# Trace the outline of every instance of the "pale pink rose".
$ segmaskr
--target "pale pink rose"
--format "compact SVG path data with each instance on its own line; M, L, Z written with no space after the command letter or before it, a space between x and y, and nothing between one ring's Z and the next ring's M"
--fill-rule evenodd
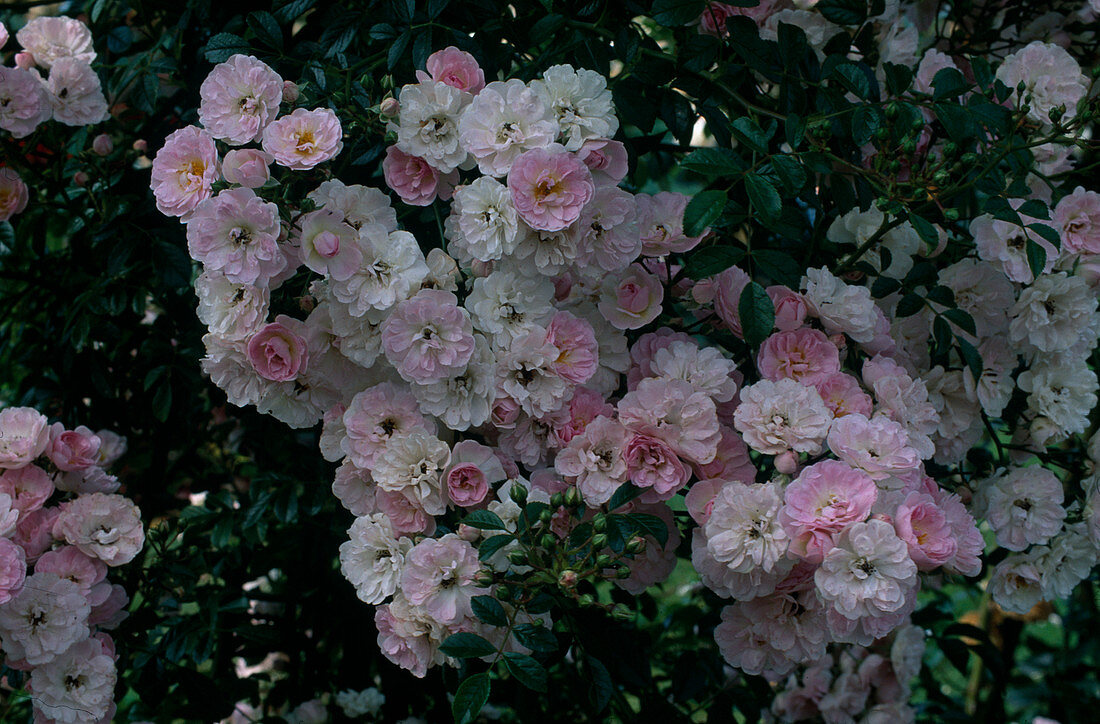
M53 534L56 538L64 540L89 556L97 558L112 567L130 562L142 550L145 536L138 507L127 498L115 494L94 493L83 495L60 506L61 513L54 524Z
M691 470L678 456L668 443L649 435L635 434L629 439L622 454L626 462L629 479L638 487L651 488L662 496L670 496L684 486L691 477Z
M852 413L838 418L831 426L827 439L831 451L851 466L861 469L876 481L904 474L920 467L921 459L916 450L909 446L907 432L901 424L881 415L869 419L862 414Z
M60 510L56 506L34 510L22 517L17 525L15 533L12 539L24 550L28 563L32 563L47 550L51 547L54 541L52 534L53 526L60 514Z
M88 598L93 587L105 580L108 570L107 565L97 558L89 556L74 546L66 545L57 549L46 552L39 558L34 567L35 572L49 572L77 583L82 593Z
M46 87L48 92L54 120L70 126L81 126L94 124L106 119L109 115L107 101L103 93L99 77L89 65L76 59L66 58L55 62L48 78Z
M254 57L237 54L214 67L200 85L199 121L213 136L235 146L256 140L266 126L276 119L282 98L283 82L279 75L268 66Z
M368 471L356 467L349 459L345 459L337 469L334 478L331 488L333 493L344 507L356 517L365 516L377 511L376 496L376 487Z
M275 120L265 127L262 134L262 149L273 156L276 163L294 170L307 170L333 158L342 150L342 128L339 120L332 110L325 108L309 110L299 108L289 114Z
M17 172L9 168L0 168L0 221L7 221L17 214L21 213L26 208L29 198L28 188Z
M44 85L35 74L25 69L0 66L0 128L10 132L14 138L19 139L28 135L52 116L49 97Z
M33 69L35 65L33 55L27 52L17 52L13 58L15 67L21 70L29 70Z
M773 303L775 318L775 326L779 331L784 332L796 330L804 326L806 317L808 313L808 308L802 295L782 285L774 285L766 288L766 292Z
M93 152L100 156L105 157L109 155L114 149L114 143L110 135L104 133L100 133L93 139L92 148Z
M353 397L343 418L346 435L341 442L341 449L357 467L367 470L373 467L374 459L383 450L390 437L409 434L417 430L430 432L428 420L421 413L415 397L408 391L407 386L399 386L389 382L384 382L361 391Z
M270 170L269 165L274 161L274 157L258 149L235 149L228 152L222 162L221 171L226 181L230 183L253 189L259 188L266 184L270 177Z
M790 552L812 562L820 562L833 546L835 536L848 526L866 520L877 497L877 489L873 480L865 473L837 460L823 460L804 469L784 492L784 508L780 511L779 520L791 538Z
M598 505L608 502L616 489L627 480L627 466L623 456L624 447L628 437L627 431L618 421L601 416L589 423L582 435L574 437L555 459L555 469L562 475L575 480L578 488L589 505Z
M664 289L659 279L639 264L633 264L620 275L609 275L605 277L601 287L601 294L598 306L600 312L616 329L637 329L651 322L661 314L664 295Z
M0 475L0 493L8 495L12 500L12 507L20 511L20 520L26 518L28 514L41 508L54 492L54 485L49 476L44 470L33 464L20 468L5 470Z
M929 49L923 56L913 78L913 89L922 93L932 94L934 90L932 82L938 72L945 69L958 69L958 67L950 56L935 49Z
M715 459L721 435L713 400L703 392L697 392L687 381L662 378L642 379L636 389L627 393L619 403L619 416L621 423L634 432L656 437L668 443L677 454L695 463L706 464Z
M363 252L358 243L358 234L355 228L348 224L341 212L326 208L322 208L303 215L299 220L300 231L296 234L302 262L306 267L335 281L346 281L359 271L363 261Z
M715 310L719 317L739 339L743 335L739 312L740 295L751 280L747 273L738 267L732 266L712 278L714 294L714 304Z
M50 433L47 418L32 408L26 407L14 408L10 407L0 410L0 469L16 469L28 465L45 452L50 441Z
M738 485L742 484L716 478L700 480L692 485L685 496L685 505L689 513L698 526L704 526L710 518L718 492L726 485Z
M400 302L387 318L382 328L382 342L386 358L406 381L422 383L445 378L461 373L473 355L474 343L472 323L468 312L457 305L457 298L450 292L434 289L423 289L410 299Z
M480 567L477 551L472 545L453 534L447 534L438 539L425 539L412 548L406 556L405 565L401 572L400 589L409 602L422 607L435 620L445 625L452 624L472 615L471 602L474 595L483 592L473 581Z
M912 492L907 495L894 514L894 527L899 537L907 544L910 556L920 571L930 571L950 561L956 554L957 544L950 525L944 512L932 497L924 493Z
M283 81L281 93L282 101L288 104L293 104L300 98L300 89L298 85L292 81L288 80Z
M592 326L589 322L566 311L559 311L554 316L547 327L546 339L559 350L559 355L552 365L552 369L561 377L575 384L584 384L596 371L599 365L598 346Z
M0 605L5 604L18 594L26 577L27 569L26 555L23 548L7 538L0 538Z
M1077 187L1073 193L1062 198L1054 208L1052 220L1054 228L1060 232L1062 253L1073 255L1100 255L1100 193L1086 190L1082 187Z
M759 27L763 28L765 23L771 15L782 9L790 7L790 2L786 0L763 0L753 7L740 7L716 1L710 1L698 20L698 30L700 34L705 34L720 38L728 37L726 24L729 17L744 16L751 18Z
M977 576L983 567L981 557L984 551L985 541L972 515L957 494L950 494L937 487L930 493L944 514L946 520L951 529L951 533L956 542L956 551L952 558L944 563L944 569L966 576Z
M380 650L394 664L409 671L418 678L424 678L428 668L433 662L434 648L429 635L430 631L424 624L400 618L394 613L408 612L410 607L406 601L401 605L394 603L375 607L374 623L378 632L377 643Z
M280 382L293 380L307 369L309 358L309 352L306 339L297 332L304 324L281 314L275 321L264 326L249 339L247 347L248 359L256 373L265 379Z
M765 378L775 381L784 378L793 379L805 385L814 386L840 371L839 351L821 331L809 327L785 332L778 332L767 338L761 346L757 360L758 369Z
M9 32L6 26L0 21L0 50L5 46L9 39Z
M418 71L417 76L420 81L431 79L474 95L478 94L485 86L485 75L474 57L469 53L452 46L432 53L426 61L427 74Z
M433 517L427 514L417 501L400 492L396 492L377 488L375 500L379 512L386 516L396 536L410 536L422 533L429 536L435 529L435 521Z
M628 389L634 389L639 381L646 377L658 376L653 373L652 365L653 360L658 350L670 348L676 341L693 343L692 337L683 332L674 331L667 327L662 327L653 332L648 332L639 336L630 349L631 366L627 374Z
M545 231L557 231L567 227L579 218L584 207L595 195L595 188L589 168L574 155L563 150L558 151L538 148L526 151L515 160L508 173L507 184L515 207L521 219L534 229Z
M604 399L600 393L587 387L577 387L568 405L569 420L564 424L553 428L553 433L559 447L564 447L574 437L583 433L589 423L600 415L610 418L614 417L614 407Z
M585 140L580 149L576 150L576 155L591 171L594 179L605 178L617 185L626 175L628 171L628 155L625 147L621 142L608 139L599 138Z
M434 168L423 159L403 152L396 146L389 146L382 164L385 182L407 204L418 206L428 206L438 198L445 200L450 199L459 180L457 169L447 173L443 173Z
M692 464L699 479L718 479L748 483L754 482L757 470L749 455L749 448L733 428L721 424L717 454L713 460L705 464Z
M278 245L278 238L281 232L277 205L265 201L248 188L230 188L198 205L186 227L189 254L202 263L206 271L220 271L233 283L266 286L271 278L283 271L286 263Z
M96 59L91 32L85 24L77 19L63 16L39 16L32 19L17 32L16 38L25 51L33 55L35 64L44 69L50 69L56 61L63 59L74 59L85 64L91 64Z
M97 464L101 442L98 436L85 426L81 426L73 430L66 431L61 423L55 423L50 427L51 443L46 452L47 457L62 471L72 471L83 470Z
M683 213L691 198L683 194L671 192L660 192L655 195L639 194L635 197L638 209L638 229L643 243L642 254L651 257L661 257L673 252L683 253L694 248L710 230L706 228L701 235L692 237L686 235L683 230Z
M843 372L837 372L818 382L815 386L827 408L838 418L851 414L859 414L867 417L871 416L873 409L873 400L861 387L858 380L851 375Z
M199 204L211 196L211 188L218 176L218 158L213 138L206 131L194 126L189 126L169 134L164 145L153 160L151 174L151 184L157 207L164 215L180 217L186 222Z

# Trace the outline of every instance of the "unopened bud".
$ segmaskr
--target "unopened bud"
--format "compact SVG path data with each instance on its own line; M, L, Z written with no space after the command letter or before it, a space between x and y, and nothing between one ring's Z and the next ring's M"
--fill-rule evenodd
M550 522L553 516L553 514L550 509L544 509L539 515L539 522L546 524Z
M597 567L602 569L610 567L613 563L613 559L610 555L606 554L599 554L596 559L596 563Z
M609 538L604 534L598 533L592 537L591 542L592 547L597 550L604 548L607 544Z
M383 117L390 118L396 117L400 111L400 105L397 99L392 97L387 97L380 103L379 110L380 113Z
M510 498L518 505L523 506L527 500L528 492L527 488L521 484L517 483L514 483L509 490Z
M794 473L798 468L798 458L794 452L788 450L776 456L774 462L776 471L783 474L790 475Z
M564 589L571 589L576 586L579 578L575 571L567 569L560 573L558 579L558 585Z
M284 103L293 104L300 98L300 90L297 84L289 80L283 82L282 95L282 99Z
M492 585L494 581L494 574L488 570L480 570L475 577L475 583L481 587L488 587Z
M949 221L956 221L959 219L960 213L958 209L954 208L948 208L944 210L944 217Z
M114 147L113 141L109 135L102 133L95 137L92 144L92 148L95 153L100 156L107 156L113 151Z
M142 139L136 139L132 144L132 149L140 153L146 153L148 149L148 144L146 140Z
M525 552L520 550L513 550L508 555L508 560L515 565L525 565L527 562L527 556Z
M563 504L564 500L564 496L561 492L557 492L552 495L550 499L550 505L555 508L559 507Z
M583 499L579 491L576 487L570 487L565 491L564 498L564 503L570 507L575 507L580 505L583 503Z
M625 549L628 553L635 554L641 553L646 547L647 543L645 539L640 536L634 536L626 544Z
M616 568L615 572L616 578L622 580L631 577L631 571L627 565L623 564L619 564Z
M607 518L602 514L598 514L594 516L592 523L594 530L599 533L605 532L607 527Z
M577 599L580 606L585 607L593 605L595 600L593 596L589 594L583 594Z
M14 61L16 67L23 70L28 70L34 67L35 64L34 59L32 54L28 52L19 52L15 54Z
M635 617L634 612L624 604L619 603L615 605L612 611L612 616L616 619L622 621L632 621Z
M74 184L79 187L84 187L88 183L89 179L88 174L83 171L77 171L73 176L72 180Z

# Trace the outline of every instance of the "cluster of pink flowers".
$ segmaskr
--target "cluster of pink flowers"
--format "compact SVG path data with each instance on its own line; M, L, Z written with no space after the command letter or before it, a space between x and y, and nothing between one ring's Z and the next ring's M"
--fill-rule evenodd
M131 562L143 548L144 532L138 507L118 492L119 480L106 470L126 450L126 440L107 430L94 432L83 426L68 431L60 422L52 424L33 408L0 409L0 649L5 667L28 672L26 687L33 695L36 721L84 724L113 720L116 650L109 632L125 618L129 599L123 587L108 580L108 570Z
M1058 476L1028 463L1027 453L1086 432L1098 378L1087 363L1100 331L1095 266L1100 249L1100 195L1080 189L1053 205L1061 251L1050 246L1047 269L1035 278L1022 248L1031 231L986 216L973 220L974 251L939 268L935 282L953 295L958 336L982 357L978 375L958 347L932 364L929 339L944 305L933 300L915 314L898 314L900 293L874 298L868 278L809 268L797 288L767 287L775 318L749 369L738 369L727 350L675 329L684 308L700 330L745 338L740 303L751 277L736 266L693 284L674 261L702 241L682 228L687 198L677 193L632 194L619 187L628 165L606 79L590 71L555 65L531 83L510 79L488 82L472 55L448 47L384 106L394 141L381 165L385 181L402 202L419 207L448 201L443 239L425 254L381 190L327 179L308 194L304 210L281 207L262 198L271 160L293 171L307 170L340 152L340 123L329 110L297 111L277 119L278 76L256 59L232 58L203 83L203 129L173 133L154 165L154 187L162 210L185 220L191 255L201 263L199 317L209 326L203 368L234 404L254 406L297 428L323 423L320 444L325 459L338 464L332 491L356 518L340 551L341 568L364 602L375 605L380 647L390 659L419 676L447 659L439 644L454 632L474 631L500 646L518 646L473 616L472 598L488 593L478 572L523 570L508 557L516 543L479 562L480 532L452 522L471 510L489 510L514 532L522 510L514 498L549 503L555 494L574 488L592 510L606 505L624 484L641 495L616 512L646 512L667 522L670 535L662 546L652 536L618 585L637 594L670 575L680 537L669 502L682 495L693 520L692 561L705 585L729 600L715 635L726 660L744 672L782 676L809 665L816 707L861 711L873 687L880 719L887 721L913 669L854 653L834 680L831 644L872 645L907 624L921 586L947 575L976 576L982 571L982 520L1002 546L1018 553L999 566L991 584L995 600L1017 611L1039 598L1064 596L1095 564L1100 531L1100 493L1090 492L1087 520L1068 517ZM952 476L943 488L927 472L959 465L1002 414L1018 387L1028 406L1010 468L983 482ZM881 276L902 279L925 251L915 227L905 221L868 248L864 261ZM873 207L846 212L827 228L830 242L864 247L888 218ZM310 272L305 319L270 315L272 293L304 268ZM760 23L819 15L772 5ZM233 145L262 139L263 149L233 149L219 165L215 137ZM553 521L563 537L575 522L562 508ZM1068 80L1055 99L1059 107L1072 99L1074 84ZM822 704L832 686L846 702ZM218 174L231 186L211 197ZM1031 67L1010 55L1005 67Z
M52 119L69 126L89 126L108 118L108 105L98 76L91 66L96 57L89 29L81 21L67 17L39 16L28 21L15 35L22 49L14 54L14 66L0 66L0 128L16 139L26 138L43 123ZM17 172L9 168L0 168L0 221L5 221L24 210L28 201L28 188ZM5 44L9 36L7 29L0 22L0 48Z

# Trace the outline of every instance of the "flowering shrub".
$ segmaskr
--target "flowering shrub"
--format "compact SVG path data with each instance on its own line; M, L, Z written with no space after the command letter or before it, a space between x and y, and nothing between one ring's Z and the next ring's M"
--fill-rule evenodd
M108 570L130 563L143 548L144 532L139 510L130 499L117 493L119 482L107 469L126 451L126 439L106 430L95 432L83 426L68 430L29 407L0 408L0 556L0 648L6 668L24 673L8 685L24 685L34 704L35 721L73 723L111 721L115 714L116 652L110 633L126 618L127 590L107 580Z
M1090 628L1098 540L1095 346L1098 335L1093 126L1096 9L1092 4L892 3L847 0L553 4L354 3L328 7L302 0L242 15L199 2L204 29L188 35L192 16L158 8L137 37L168 37L151 52L151 177L117 170L150 186L142 232L172 261L156 292L131 300L179 352L150 371L118 356L100 375L137 377L164 428L193 431L197 442L169 441L172 487L193 504L153 529L139 618L149 630L129 681L140 717L163 690L183 717L323 721L326 716L501 718L631 719L884 721L1085 717L1100 689ZM56 192L26 172L0 186L28 250L33 215ZM77 175L113 243L130 220L119 196ZM312 482L321 466L301 451L317 442L335 500ZM195 262L199 334L194 330L184 248ZM397 667L426 680L411 699ZM189 378L199 366L221 391L202 390ZM74 57L93 51L77 36L61 38ZM146 166L138 144L125 165Z

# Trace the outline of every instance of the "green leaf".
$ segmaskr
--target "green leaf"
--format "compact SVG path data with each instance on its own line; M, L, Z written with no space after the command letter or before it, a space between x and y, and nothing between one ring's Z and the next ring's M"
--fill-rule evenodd
M452 704L452 711L456 724L467 724L475 720L487 702L490 694L491 681L488 673L479 673L469 677L462 682L456 691Z
M766 154L768 150L767 146L770 136L764 132L756 122L746 116L734 120L731 125L731 130L733 134L739 141L757 153Z
M705 0L654 0L651 11L651 17L658 23L667 27L673 27L685 25L694 21L700 17L705 7Z
M1017 210L1020 214L1043 220L1050 220L1048 205L1036 199L1028 199L1021 204Z
M801 280L803 267L788 254L777 250L761 249L752 252L751 258L758 272L774 282L793 288L797 288Z
M771 334L774 324L774 307L764 288L758 282L750 281L740 295L738 312L745 340L751 347L756 347Z
M926 297L929 300L945 306L953 306L955 302L953 292L949 287L938 285L929 291Z
M248 14L247 23L260 41L276 50L281 50L283 46L283 37L281 28L278 22L270 12L262 11L258 11Z
M939 234L935 226L921 216L915 213L910 213L908 218L920 238L927 244L930 249L934 249L938 247L939 243Z
M433 20L438 17L447 6L450 0L428 0L427 9L427 15L430 20Z
M955 98L970 89L971 85L957 68L944 68L937 72L931 82L934 89L933 97L936 101L951 98Z
M880 276L876 278L871 287L872 296L877 299L883 298L897 291L901 288L901 283L894 279Z
M901 298L898 303L895 312L895 316L899 318L909 317L920 311L924 306L924 300L918 295L914 293L908 293Z
M881 125L883 120L880 112L875 106L860 106L854 112L852 118L852 125L853 141L857 146L862 146L870 142L874 135Z
M856 26L861 24L867 19L867 0L821 0L813 7L824 17L828 20L839 25Z
M1029 266L1034 277L1037 278L1042 274L1046 266L1047 260L1047 252L1042 246L1032 239L1028 238L1026 244L1026 253Z
M804 119L797 115L793 114L787 116L785 123L785 133L788 144L793 149L797 149L803 139L806 125Z
M513 535L496 535L482 540L478 547L479 560L484 561L492 557L504 547L514 540Z
M869 78L859 66L853 63L840 63L834 67L831 77L839 82L842 86L862 100L869 100L872 95L872 88Z
M468 514L462 521L465 525L483 530L507 530L506 526L498 515L488 510L475 510Z
M970 371L973 378L977 383L980 380L983 369L983 362L980 354L974 346L966 340L956 335L956 342L958 343L960 354Z
M512 652L507 652L502 656L510 674L526 687L538 692L547 692L547 673L544 667L532 657L523 654Z
M1060 236L1056 230L1048 225L1037 223L1027 224L1027 228L1033 231L1057 248L1061 248L1061 240Z
M968 313L960 309L954 308L943 311L943 316L950 320L951 322L964 331L972 335L976 335L976 329L973 317Z
M158 421L165 422L168 418L170 414L172 403L172 388L167 379L159 385L152 399L152 407L154 415Z
M520 624L514 628L513 633L520 644L533 651L540 652L552 652L557 650L558 642L553 633L546 627L533 624Z
M316 0L289 0L280 3L274 14L278 21L282 23L288 24L293 22L308 10L315 4Z
M600 713L607 707L614 693L615 687L610 675L605 666L596 658L589 656L586 660L588 667L591 685L590 694L595 713Z
M716 190L702 191L693 197L685 209L683 219L683 225L684 233L689 236L701 236L707 228L719 218L727 203L727 197L724 191Z
M802 189L807 180L807 173L798 159L792 155L775 155L770 160L771 166L790 197L794 196Z
M664 520L655 515L642 513L634 513L626 516L626 520L635 526L639 534L644 537L649 536L653 537L662 547L666 545L670 534L668 527Z
M211 38L206 45L204 55L209 62L216 63L225 62L230 57L236 54L250 54L250 46L242 37L229 33L218 33Z
M411 39L411 29L405 28L396 38L392 43L387 54L387 67L392 70L400 60L404 53Z
M732 176L741 174L746 168L746 164L734 151L724 148L704 148L693 151L680 163L683 168L705 176L712 177Z
M607 504L608 511L613 511L641 495L645 490L628 481L620 485L614 492Z
M906 66L887 62L884 65L885 77L887 90L890 95L899 96L909 89L913 80L913 74L911 69Z
M753 207L767 219L777 219L782 211L782 200L776 189L762 175L755 173L748 175L745 179L746 190Z
M467 632L460 632L450 635L440 646L440 651L449 656L457 658L478 658L494 654L498 650L495 646L479 635Z
M696 250L690 257L687 264L687 273L690 278L697 280L713 276L734 265L744 258L746 253L744 249L726 245L713 245Z
M933 321L933 335L936 345L941 349L946 349L950 344L953 335L950 326L943 316L936 316Z
M473 598L471 602L473 612L479 619L487 624L494 626L503 626L507 625L507 614L501 603L491 596L485 595L480 595Z

